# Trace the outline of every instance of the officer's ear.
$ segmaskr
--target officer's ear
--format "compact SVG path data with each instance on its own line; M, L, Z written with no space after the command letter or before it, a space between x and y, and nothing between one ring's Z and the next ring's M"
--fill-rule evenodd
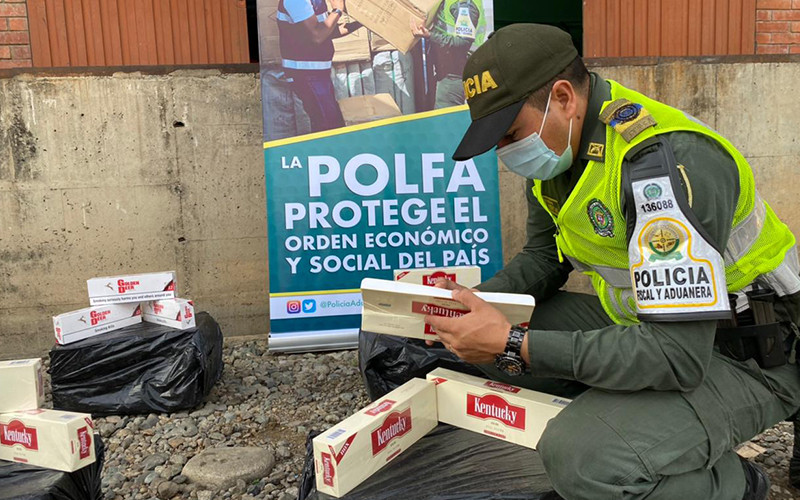
M578 94L575 88L569 80L557 80L554 84L551 91L551 108L559 108L560 112L570 117L575 116L578 108Z

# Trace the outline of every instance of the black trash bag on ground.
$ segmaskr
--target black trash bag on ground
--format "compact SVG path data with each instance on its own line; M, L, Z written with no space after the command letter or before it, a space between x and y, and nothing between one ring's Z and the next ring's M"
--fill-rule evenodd
M94 416L159 413L167 413L190 409L200 405L222 375L223 365L222 356L223 336L218 323L207 313L201 312L196 315L196 327L185 331L146 322L64 346L56 345L50 352L50 369L54 409L90 413Z
M307 498L315 488L315 473L313 447L313 439L321 433L320 431L312 430L307 434L306 447L306 453L303 470L301 476L298 497L301 500Z
M789 484L795 488L800 488L800 417L796 415L789 420L793 422L794 436L794 442L792 456L789 463Z
M369 397L374 401L413 378L425 378L427 373L439 367L445 368L481 377L487 377L478 368L463 361L449 351L439 342L429 348L423 340L359 331L359 366Z
M103 496L101 489L101 478L104 460L104 446L99 434L94 434L94 443L97 462L71 473L12 462L0 461L0 500L101 500Z
M534 450L441 423L435 429L341 499L350 500L483 500L490 499L503 500L543 500L552 489L538 453ZM298 500L327 500L335 498L319 492L314 488L304 497L302 488ZM303 478L314 484L313 454L310 462L307 457Z

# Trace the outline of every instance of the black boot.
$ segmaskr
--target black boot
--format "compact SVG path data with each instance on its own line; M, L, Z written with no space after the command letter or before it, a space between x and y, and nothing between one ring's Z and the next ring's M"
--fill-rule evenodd
M742 500L767 500L770 487L770 480L764 471L756 465L740 457L741 462L744 470L746 481L746 489Z

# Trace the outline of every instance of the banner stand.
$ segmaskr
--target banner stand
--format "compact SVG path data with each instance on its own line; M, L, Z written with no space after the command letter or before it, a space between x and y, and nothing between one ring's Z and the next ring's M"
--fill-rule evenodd
M358 329L342 329L338 330L306 331L276 334L270 333L269 340L269 352L292 353L354 349L358 347Z

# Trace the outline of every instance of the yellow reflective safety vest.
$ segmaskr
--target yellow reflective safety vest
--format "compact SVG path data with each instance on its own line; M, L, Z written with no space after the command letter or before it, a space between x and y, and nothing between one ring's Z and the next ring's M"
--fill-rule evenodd
M605 161L590 161L577 184L557 214L551 212L542 195L540 181L533 186L533 194L555 222L559 258L568 257L575 269L589 276L607 314L616 324L631 325L641 320L680 321L729 317L728 293L737 292L755 281L774 290L780 296L800 292L800 272L794 236L757 193L751 168L742 155L724 138L703 123L681 111L649 98L609 80L612 99L603 105L600 117L606 124ZM738 167L740 191L728 243L723 249L709 238L689 207L679 181L677 165L669 147L658 148L662 155L645 154L639 165L629 161L624 172L622 160L646 146L660 141L659 135L676 131L687 131L705 135L716 141L731 155Z
M447 27L448 34L462 38L474 40L476 47L484 42L486 37L486 19L483 7L483 0L445 0L442 7L443 11L442 13ZM476 23L472 18L470 6L477 9L479 16Z

